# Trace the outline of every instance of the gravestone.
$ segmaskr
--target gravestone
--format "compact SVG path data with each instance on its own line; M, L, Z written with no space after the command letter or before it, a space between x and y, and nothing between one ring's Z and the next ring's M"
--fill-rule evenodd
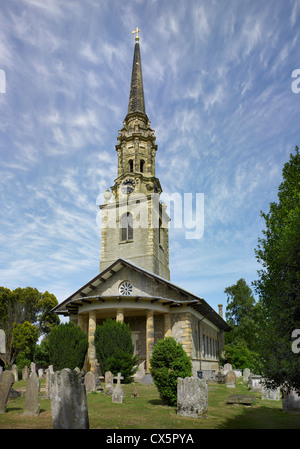
M232 371L228 371L225 376L225 383L227 388L235 388L236 384L236 377L234 372Z
M86 390L87 394L88 393L92 391L96 391L96 378L93 372L91 371L90 371L86 373L84 377L84 382Z
M258 375L252 375L250 376L249 377L247 385L251 390L252 391L261 391L263 379L262 376Z
M4 330L0 329L0 353L5 354L6 352L6 335Z
M68 368L56 372L50 376L50 395L52 419L54 429L89 429L89 423L86 393L84 382L84 377L82 373L77 373Z
M113 389L112 398L112 402L115 403L123 403L123 389L120 381L124 378L121 375L119 372L117 377L114 377L114 379L117 379L117 384Z
M280 399L280 388L273 388L275 389L268 388L264 385L266 384L262 384L261 389L261 397L262 401L263 399L279 401Z
M11 371L14 375L16 383L18 380L18 370L17 365L13 364L11 368Z
M0 414L6 412L6 409L7 403L11 389L12 386L15 380L15 376L14 375L11 371L6 370L0 374Z
M245 368L243 372L243 381L248 382L249 377L251 373L250 374L250 370L249 368Z
M33 362L31 362L30 367L31 372L37 373L36 372L36 364Z
M32 372L29 377L28 381L27 381L25 397L24 414L27 415L31 416L35 416L39 415L40 411L40 403L39 399L40 393L40 382L38 377L36 373Z
M300 413L300 395L297 394L295 390L291 390L289 393L285 392L283 392L282 399L283 412L298 413Z
M233 369L235 370L231 370L235 373L236 377L237 378L242 377L242 370L237 369Z
M181 416L196 418L204 418L207 416L208 408L208 387L205 379L200 379L197 377L188 377L184 378L177 378L177 414Z
M113 391L113 374L109 371L108 370L105 374L105 383L104 392L107 394L112 395Z
M23 380L27 381L29 377L29 368L26 366L24 366L22 370L22 380Z
M44 371L41 367L39 370L38 368L38 374L39 378L42 378L44 373Z
M252 405L254 401L254 396L250 395L233 395L229 396L226 402L228 404L237 404L248 405Z
M223 370L225 375L228 371L232 371L232 365L228 363L227 362L224 366L224 369Z

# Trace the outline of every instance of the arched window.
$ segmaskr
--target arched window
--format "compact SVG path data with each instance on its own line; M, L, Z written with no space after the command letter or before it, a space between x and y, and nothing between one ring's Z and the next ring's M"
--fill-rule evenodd
M143 173L144 172L144 168L145 162L144 160L140 160L140 172Z
M132 172L133 172L133 160L129 160L128 163L129 167L129 171Z
M121 219L121 241L133 240L133 221L132 214L128 212L129 213L124 214Z

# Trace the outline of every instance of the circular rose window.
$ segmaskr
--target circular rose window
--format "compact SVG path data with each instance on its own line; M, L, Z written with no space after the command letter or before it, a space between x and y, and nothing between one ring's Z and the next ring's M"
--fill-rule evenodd
M130 282L126 281L125 281L120 285L119 290L119 292L121 295L128 296L132 294L132 290L133 288Z

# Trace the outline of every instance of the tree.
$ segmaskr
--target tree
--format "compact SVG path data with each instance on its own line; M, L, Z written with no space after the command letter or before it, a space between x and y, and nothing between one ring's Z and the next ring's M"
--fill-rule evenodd
M111 371L115 376L119 371L124 378L124 383L128 383L132 381L133 374L137 371L138 357L133 355L134 349L132 342L130 328L129 324L110 319L106 319L102 325L97 325L94 337L94 343L96 351L96 355L102 372Z
M290 159L284 166L282 173L283 180L278 189L278 201L270 203L268 213L260 212L265 221L265 228L262 232L264 237L257 239L259 243L255 251L257 259L262 265L262 269L258 271L259 279L254 282L255 289L260 298L263 315L263 325L261 329L260 353L264 359L263 374L270 386L276 387L281 385L287 390L294 388L300 393L300 357L292 351L292 334L295 329L300 329L300 159L299 148L295 147L295 154L290 154Z
M12 291L8 288L0 287L0 327L6 332L7 355L6 357L8 366L12 364L16 357L15 350L11 344L13 328L15 324L23 324L26 322L36 326L39 332L39 336L50 332L52 326L59 324L60 321L58 316L49 311L59 303L53 294L46 292L42 294L35 288L28 287L24 288L18 288Z
M67 368L73 369L78 367L80 370L83 366L88 347L88 336L80 328L72 323L64 323L52 328L48 337L50 362L53 366L54 370L60 370Z
M179 377L183 378L192 376L192 368L191 361L180 343L177 343L173 337L169 337L158 341L154 346L150 360L152 378L160 394L161 399L167 404L173 406L177 406L177 378Z
M39 335L37 327L33 325L27 321L23 322L25 323L19 324L15 323L12 332L12 337L11 346L16 360L18 365L20 371L26 364L28 367L33 358L35 346Z
M224 292L227 294L226 321L231 328L231 330L225 334L226 343L231 344L241 344L246 346L250 350L256 351L257 347L257 341L259 333L260 309L260 304L255 302L251 289L246 282L242 277L236 284L226 288Z

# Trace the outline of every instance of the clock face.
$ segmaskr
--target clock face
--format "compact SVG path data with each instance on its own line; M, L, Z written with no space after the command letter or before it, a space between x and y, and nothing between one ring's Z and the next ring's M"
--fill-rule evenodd
M134 179L130 178L127 178L122 184L122 192L125 194L129 194L133 192L135 188L135 183Z

